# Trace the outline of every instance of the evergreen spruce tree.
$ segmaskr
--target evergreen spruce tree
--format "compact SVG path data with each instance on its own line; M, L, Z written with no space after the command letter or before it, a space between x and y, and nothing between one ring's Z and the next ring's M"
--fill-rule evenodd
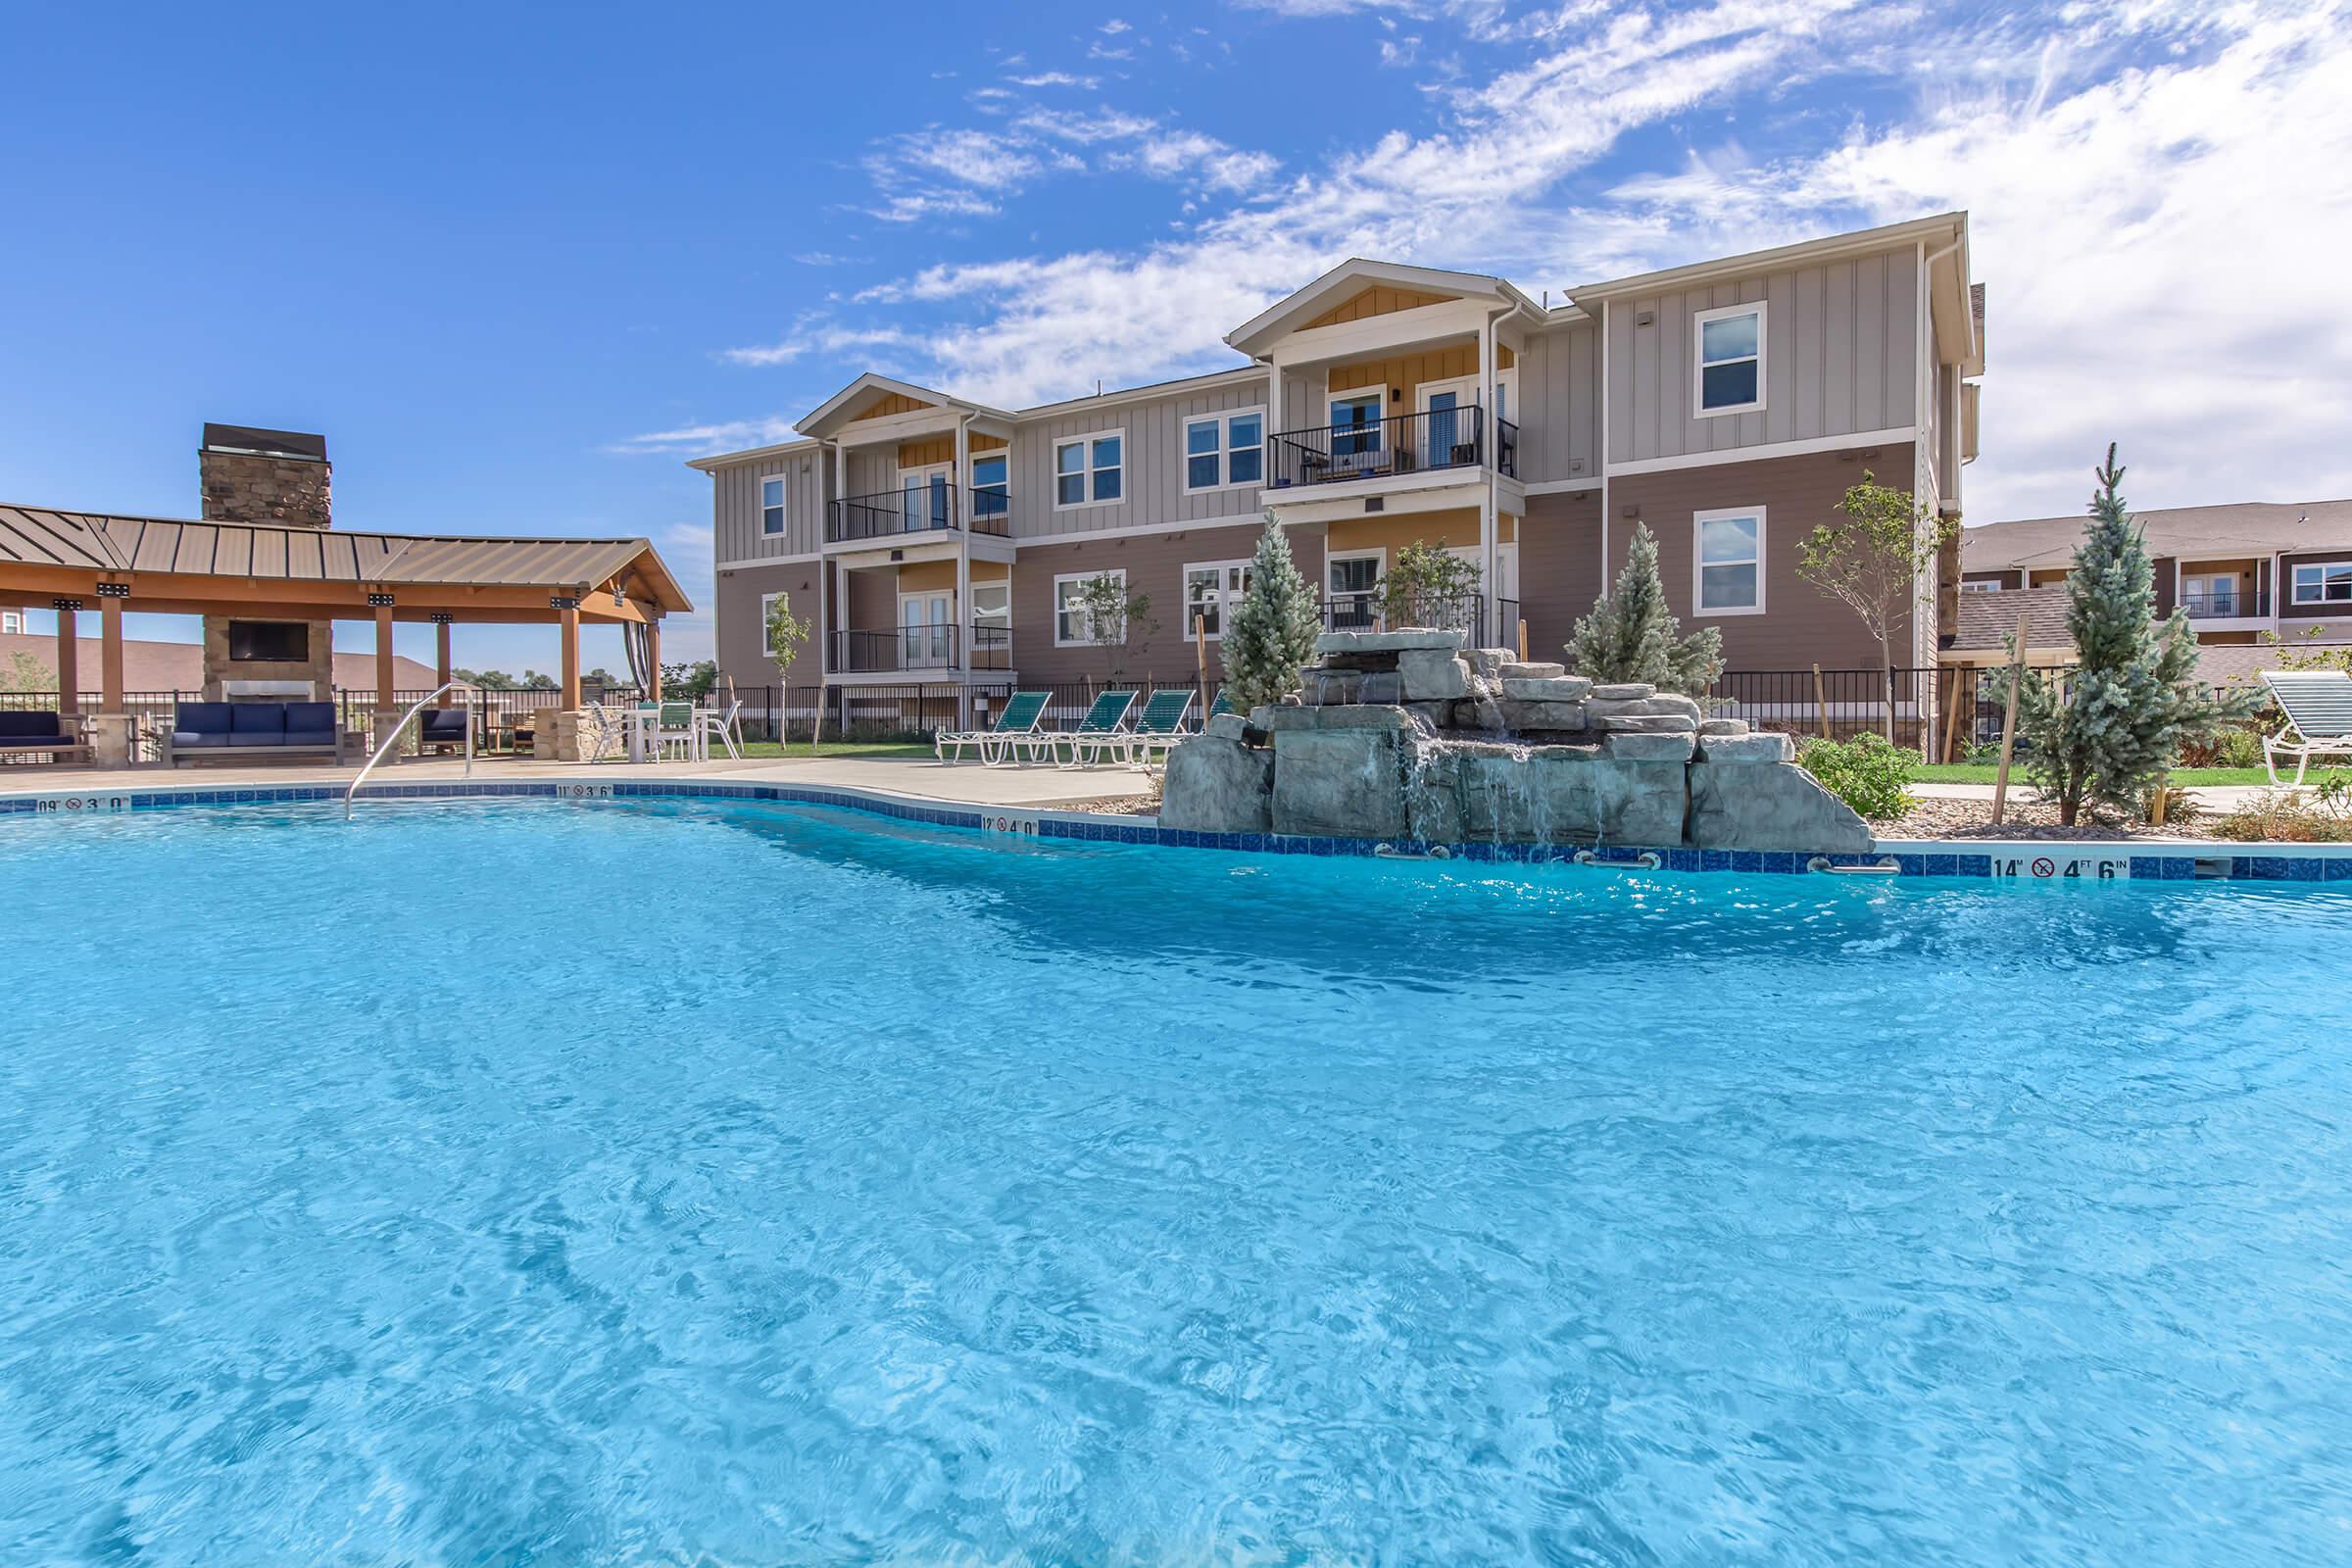
M2198 738L2250 713L2256 700L2250 693L2217 700L2205 695L2196 678L2196 639L2184 611L2177 609L2169 621L2154 622L2153 565L2120 493L2121 469L2111 443L2089 510L2090 520L2068 579L2068 626L2080 663L2064 682L2028 670L2020 681L2017 730L2029 777L2058 803L2061 823L2075 825L2084 803L2133 810L2170 766L2181 741ZM1996 681L1995 701L2006 700L2006 681Z
M1223 633L1222 658L1226 673L1225 690L1233 708L1244 714L1258 706L1276 703L1298 684L1299 668L1311 660L1322 623L1312 591L1298 569L1282 526L1268 514L1252 562L1249 583Z
M1576 625L1566 649L1572 671L1602 683L1640 682L1694 697L1702 696L1723 670L1720 629L1708 626L1687 637L1667 607L1654 539L1645 525L1638 525L1613 594L1604 594Z

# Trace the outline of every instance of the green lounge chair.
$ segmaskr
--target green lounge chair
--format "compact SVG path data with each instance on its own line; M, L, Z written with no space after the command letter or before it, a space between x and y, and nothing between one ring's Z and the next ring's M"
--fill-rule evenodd
M1058 758L1058 749L1066 743L1070 753L1069 760L1058 764L1070 768L1095 765L1105 755L1124 758L1129 739L1124 723L1138 694L1133 690L1117 690L1100 694L1076 729L1064 732L1044 732L1049 754Z
M1127 742L1126 760L1132 764L1139 760L1148 764L1154 750L1162 755L1186 735L1185 725L1192 710L1195 694L1190 688L1155 689L1146 702Z
M1222 714L1236 711L1226 691L1221 689L1208 710L1207 717L1211 719Z
M940 731L935 734L935 755L943 764L960 760L961 751L968 745L977 751L984 765L1000 765L1010 759L1014 747L1035 734L1051 695L1044 691L1012 692L990 729L969 731Z

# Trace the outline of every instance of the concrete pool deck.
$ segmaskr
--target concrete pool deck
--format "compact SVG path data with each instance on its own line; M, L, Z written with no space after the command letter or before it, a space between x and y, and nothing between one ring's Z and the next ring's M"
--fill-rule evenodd
M926 758L801 758L650 763L565 763L519 759L475 760L472 782L721 782L880 790L894 795L974 806L1049 808L1077 803L1131 799L1150 793L1151 781L1139 769L1111 766L1065 770L1052 765L989 768L970 761L947 766ZM0 769L0 795L74 792L105 793L333 785L346 787L358 774L357 766L305 765L149 767L114 770L24 765ZM436 759L381 765L368 777L368 791L390 785L453 782L468 777L461 760Z

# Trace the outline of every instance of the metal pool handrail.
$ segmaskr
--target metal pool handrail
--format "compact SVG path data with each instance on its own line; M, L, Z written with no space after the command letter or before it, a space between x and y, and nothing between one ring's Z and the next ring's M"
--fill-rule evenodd
M453 679L415 703L392 727L347 789L345 798L346 819L350 819L357 791L391 747L395 745L409 722L424 708L445 693L455 690L461 682ZM465 776L469 777L473 752L473 728L469 714L466 730L465 761Z

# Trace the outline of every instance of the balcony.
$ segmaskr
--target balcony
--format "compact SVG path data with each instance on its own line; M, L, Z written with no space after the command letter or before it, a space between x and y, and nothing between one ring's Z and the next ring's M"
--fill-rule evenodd
M1477 593L1436 597L1416 597L1396 606L1388 606L1382 589L1326 595L1321 605L1322 625L1326 631L1378 631L1411 626L1463 631L1474 647L1484 640L1486 595ZM1518 602L1506 599L1496 605L1508 636L1518 617Z
M2180 600L2180 607L2191 619L2245 618L2267 618L2271 612L2269 592L2262 590L2240 590L2224 588L2184 592Z
M1505 418L1494 420L1491 453L1484 409L1469 407L1394 416L1363 424L1323 426L1273 434L1269 487L1278 489L1456 469L1476 469L1492 462L1498 474L1516 478L1517 426Z
M824 542L834 544L902 539L910 535L956 531L963 525L976 534L1009 538L1009 503L1004 489L972 489L933 484L841 499L830 504Z
M882 674L952 670L958 666L958 652L968 648L971 670L1007 670L1012 667L1010 628L1000 624L976 624L966 628L943 622L874 630L838 630L831 633L831 674Z

